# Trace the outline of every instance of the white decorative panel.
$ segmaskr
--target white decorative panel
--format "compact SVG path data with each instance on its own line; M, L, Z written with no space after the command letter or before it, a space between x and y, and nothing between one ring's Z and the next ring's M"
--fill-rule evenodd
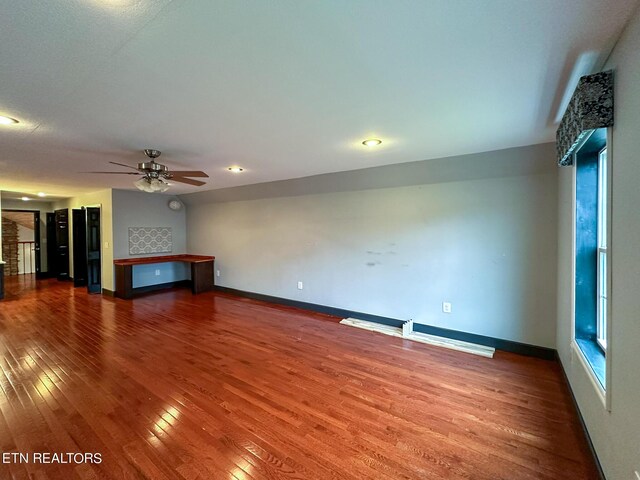
M134 255L138 254L159 253L165 253L172 252L172 231L171 227L129 227L128 231L129 235L129 254Z

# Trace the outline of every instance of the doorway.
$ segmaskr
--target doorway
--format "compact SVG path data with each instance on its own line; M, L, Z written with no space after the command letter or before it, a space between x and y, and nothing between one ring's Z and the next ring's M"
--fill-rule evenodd
M87 286L87 234L86 213L84 208L72 210L72 225L73 247L73 279L75 287Z
M42 226L40 211L30 210L2 209L2 256L6 263L3 267L4 276L33 275L33 280L49 277L64 281L73 279L75 287L86 287L89 293L101 293L101 208L97 206L77 209L60 209L42 214ZM45 247L45 252L41 251L41 242Z
M101 219L99 207L82 207L78 209L72 209L72 239L73 279L75 287L86 286L89 293L101 293L101 244L100 237Z
M79 209L72 209L71 214L72 254L73 275L74 287L81 287L86 286L89 293L101 293L101 237L100 233L101 223L100 207L83 207Z
M5 261L4 272L5 276L28 275L34 275L40 278L41 272L40 237L40 211L4 209L1 211L2 223L2 257Z

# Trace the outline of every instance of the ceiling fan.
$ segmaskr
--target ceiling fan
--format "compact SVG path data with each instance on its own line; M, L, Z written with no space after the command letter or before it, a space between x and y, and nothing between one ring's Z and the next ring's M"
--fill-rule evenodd
M164 165L159 163L154 160L162 154L159 150L151 149L145 149L144 154L151 160L138 163L136 167L116 162L108 162L117 165L122 166L136 170L135 172L90 172L88 173L110 174L143 175L143 177L133 183L140 190L151 193L166 191L170 185L167 181L178 182L196 186L200 186L205 184L205 182L186 177L193 177L208 178L207 173L200 171L171 171Z

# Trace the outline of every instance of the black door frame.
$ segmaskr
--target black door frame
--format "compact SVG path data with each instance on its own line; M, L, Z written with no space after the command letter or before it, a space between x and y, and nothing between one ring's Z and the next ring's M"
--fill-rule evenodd
M87 286L87 213L84 207L77 209L72 209L72 232L73 246L72 250L73 262L73 275L74 287Z
M46 212L46 222L47 256L47 272L40 274L46 278L53 278L57 277L57 262L56 264L57 246L55 218L55 213L51 212Z

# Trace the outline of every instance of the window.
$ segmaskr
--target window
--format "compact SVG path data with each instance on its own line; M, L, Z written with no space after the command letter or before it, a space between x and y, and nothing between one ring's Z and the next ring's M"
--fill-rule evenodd
M607 175L607 148L605 147L599 152L598 169L598 197L597 214L598 236L597 289L597 301L598 305L597 316L597 330L596 339L599 346L605 351L607 344L607 289L607 229L608 190Z
M575 221L575 237L574 334L575 341L603 391L605 387L607 341L608 309L607 305L608 299L608 207L610 194L608 184L609 159L606 141L607 133L605 128L594 130L575 152Z

